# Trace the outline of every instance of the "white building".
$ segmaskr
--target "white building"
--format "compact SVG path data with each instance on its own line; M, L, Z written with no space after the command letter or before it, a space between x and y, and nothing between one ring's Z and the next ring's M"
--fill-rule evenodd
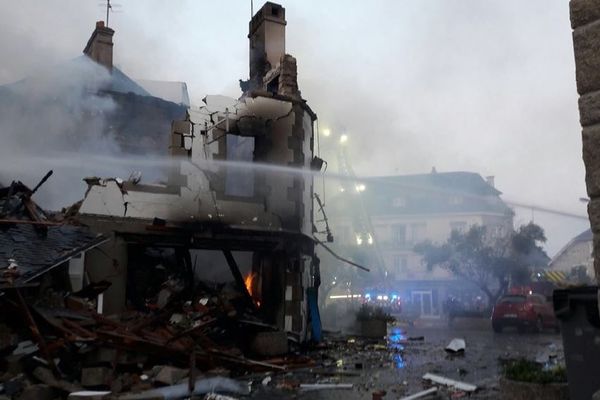
M424 241L442 243L446 241L453 230L463 231L474 225L484 225L494 234L500 235L513 228L513 212L500 198L501 192L494 187L493 176L485 180L478 174L469 172L456 172L438 173L434 171L428 174L390 176L361 179L356 191L346 191L328 204L331 222L338 246L354 245L369 248L379 255L386 279L385 289L414 304L422 316L439 316L442 311L442 304L450 294L464 293L465 281L458 282L448 272L438 268L430 271L422 264L420 256L414 252L415 245Z

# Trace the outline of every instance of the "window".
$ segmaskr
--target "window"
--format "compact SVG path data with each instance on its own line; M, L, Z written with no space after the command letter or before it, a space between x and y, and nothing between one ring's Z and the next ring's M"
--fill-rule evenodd
M399 255L394 255L393 262L393 267L395 272L398 273L406 273L406 272L408 268L408 260L407 256Z
M242 168L242 165L234 165L226 168L225 195L244 197L254 197L254 173L252 169L248 168ZM226 136L227 156L227 160L231 161L252 162L254 155L254 137L245 137L229 134Z
M467 229L467 223L464 221L454 221L450 222L450 227L451 231L456 231L462 233L464 233Z
M402 207L406 207L407 203L407 201L405 197L397 197L393 199L392 203L393 207L398 207L398 208Z
M455 196L450 196L449 201L451 205L459 205L463 203L463 197L454 195Z
M426 238L426 223L415 223L411 224L411 242L414 243L418 243L423 242Z
M406 244L406 225L402 224L394 224L396 225L392 225L392 242L397 245L401 245Z

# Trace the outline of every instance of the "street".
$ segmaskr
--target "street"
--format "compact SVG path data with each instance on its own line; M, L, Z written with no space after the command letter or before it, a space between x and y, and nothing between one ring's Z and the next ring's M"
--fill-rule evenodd
M345 343L322 353L323 367L300 372L291 372L284 376L274 377L269 388L260 389L253 397L275 399L284 398L313 399L371 399L374 391L383 390L388 393L382 399L398 399L425 389L422 377L427 372L476 385L478 389L469 399L499 399L498 381L500 370L499 360L523 357L533 359L554 344L557 353L562 354L562 342L559 334L548 332L538 334L509 331L497 334L492 331L488 320L456 320L453 329L440 321L413 327L391 326L386 346L365 342L347 335ZM354 383L353 389L321 390L303 392L289 389L294 383ZM444 349L453 338L463 338L467 344L464 355L450 355Z

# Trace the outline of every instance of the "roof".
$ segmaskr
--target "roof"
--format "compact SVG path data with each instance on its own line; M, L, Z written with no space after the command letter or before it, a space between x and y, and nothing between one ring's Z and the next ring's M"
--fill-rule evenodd
M568 250L577 244L582 243L589 242L593 242L593 234L591 229L587 229L569 241L551 260L548 265L551 269L556 262L556 261L560 259Z
M98 76L104 68L86 56L82 55L61 64L48 67L42 77L39 76L27 77L13 83L0 86L0 89L10 89L17 90L23 87L28 87L46 89L43 85L44 80L54 80L67 87L64 83L72 77L79 79L85 82L89 81L94 86L101 84L105 90L121 93L132 93L143 96L151 96L151 94L130 78L117 67L113 67L112 72L108 77L106 82L97 79L105 79Z
M505 214L511 212L510 208L504 203L500 197L501 192L490 185L477 173L467 172L452 172L440 173L434 172L426 174L403 175L361 178L357 181L365 185L365 190L360 193L360 198L366 210L372 215L425 214L485 212ZM329 211L335 214L337 208L343 208L353 201L348 201L348 193L341 194L338 201L332 200L329 205Z
M188 94L187 86L185 82L158 81L154 80L142 80L138 79L136 82L152 96L181 105L185 105L186 107L190 107L190 100Z
M107 237L91 232L88 227L63 224L51 221L46 213L30 199L34 192L20 182L13 182L10 187L0 188L0 288L5 287L12 281L12 285L22 285L60 265L80 253L107 241Z
M36 225L16 223L10 224L2 223L0 227L0 272L12 265L15 266L18 274L14 281L15 285L24 284L58 266L73 257L108 240L105 236L92 233L87 227L67 225L48 226L43 230L36 229ZM2 274L0 274L0 287L4 285Z

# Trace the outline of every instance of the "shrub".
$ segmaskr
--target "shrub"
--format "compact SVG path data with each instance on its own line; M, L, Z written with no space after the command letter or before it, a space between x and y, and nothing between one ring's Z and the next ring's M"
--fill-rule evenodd
M567 382L566 370L564 366L558 365L548 369L543 368L543 366L533 361L522 359L509 361L504 367L504 374L507 379L524 382L542 384Z

